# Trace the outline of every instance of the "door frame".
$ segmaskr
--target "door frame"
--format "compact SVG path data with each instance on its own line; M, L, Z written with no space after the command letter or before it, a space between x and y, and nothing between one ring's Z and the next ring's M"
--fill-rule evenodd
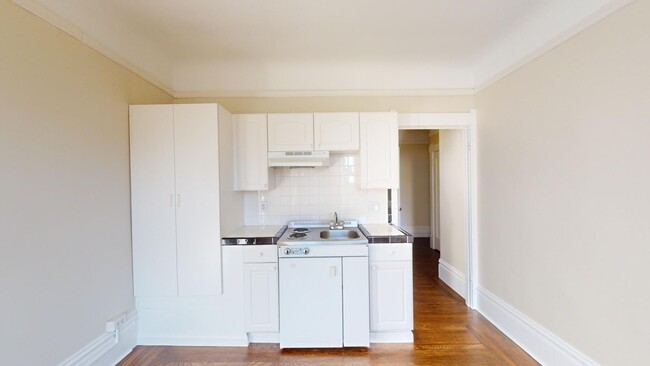
M437 248L436 238L440 236L439 219L439 161L436 160L435 156L437 152L439 160L439 143L434 144L430 144L428 152L429 153L430 177L430 232L431 236L430 241L430 245L433 250Z
M458 129L463 130L465 150L465 161L466 169L465 190L466 194L465 205L466 253L467 272L466 276L467 294L466 303L469 308L475 309L477 296L476 291L478 280L478 221L477 152L476 110L472 108L469 112L459 113L398 113L398 129L403 130L424 129L428 130L435 129L439 130L452 129Z

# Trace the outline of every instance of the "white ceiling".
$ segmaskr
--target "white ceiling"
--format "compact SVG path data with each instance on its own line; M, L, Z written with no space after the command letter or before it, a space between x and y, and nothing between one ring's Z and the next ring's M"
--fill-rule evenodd
M18 4L42 17L178 96L268 95L367 94L436 94L471 93L631 1L625 0L328 0L13 0Z

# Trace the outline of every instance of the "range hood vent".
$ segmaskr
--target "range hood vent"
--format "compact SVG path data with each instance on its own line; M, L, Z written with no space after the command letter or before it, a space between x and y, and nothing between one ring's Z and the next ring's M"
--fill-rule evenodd
M326 167L330 165L329 155L329 151L290 151L286 152L268 152L268 167Z

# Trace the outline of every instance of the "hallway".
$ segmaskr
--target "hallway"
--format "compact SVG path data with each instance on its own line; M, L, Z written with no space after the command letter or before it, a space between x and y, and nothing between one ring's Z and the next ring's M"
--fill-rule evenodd
M437 264L439 253L429 248L427 239L416 239L413 247L414 259L415 344L374 344L368 349L359 348L343 349L310 349L280 350L277 344L253 344L248 347L175 347L139 346L121 362L119 366L188 366L192 365L213 366L329 365L380 365L391 366L424 365L538 365L533 359L475 311L468 309L464 304L464 300L438 279Z

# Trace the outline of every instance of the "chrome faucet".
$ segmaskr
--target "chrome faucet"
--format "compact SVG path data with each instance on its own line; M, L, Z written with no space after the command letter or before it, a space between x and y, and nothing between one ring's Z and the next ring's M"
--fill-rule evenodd
M334 212L334 219L336 219L332 222L330 222L330 230L340 230L344 229L344 225L345 225L344 221L339 221L337 212Z

